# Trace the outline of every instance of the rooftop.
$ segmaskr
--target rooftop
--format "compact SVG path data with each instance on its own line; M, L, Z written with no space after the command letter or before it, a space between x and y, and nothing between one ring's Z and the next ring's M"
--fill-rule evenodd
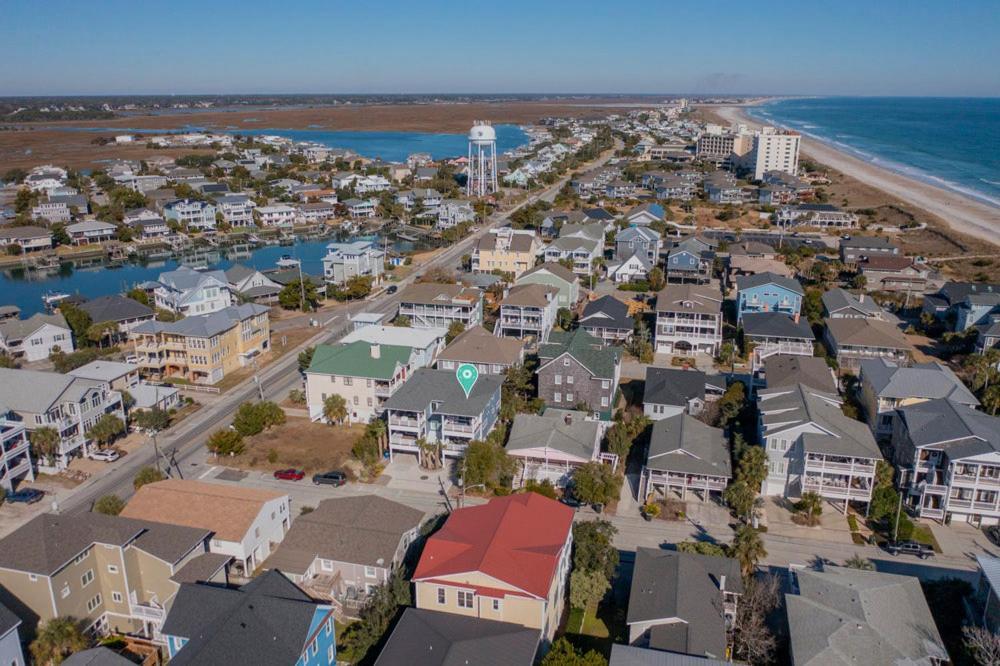
M682 413L654 422L651 433L646 466L658 470L667 470L684 474L704 475L730 478L732 474L731 469L731 455L724 432L720 429L711 427L690 415Z
M468 329L455 338L437 357L438 361L444 360L475 363L486 363L504 365L513 365L519 363L523 357L524 342L515 338L507 337L496 337L481 326L477 325Z
M595 448L599 446L601 425L598 421L587 418L589 413L549 408L542 414L517 414L514 419L506 447L508 452L524 449L551 449L571 456L585 463L595 458Z

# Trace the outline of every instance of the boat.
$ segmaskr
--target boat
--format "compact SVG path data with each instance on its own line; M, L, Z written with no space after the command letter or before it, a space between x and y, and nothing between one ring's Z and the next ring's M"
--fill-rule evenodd
M290 255L282 255L277 261L276 264L279 268L290 268L295 267L300 265L300 260L294 258Z
M42 300L47 309L54 309L60 302L70 297L70 294L66 292L61 292L49 291L42 295Z

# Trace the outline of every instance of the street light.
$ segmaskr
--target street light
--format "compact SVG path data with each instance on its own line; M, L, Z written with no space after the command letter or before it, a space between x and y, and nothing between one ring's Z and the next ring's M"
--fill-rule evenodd
M458 485L460 489L460 492L458 500L458 508L461 508L464 501L465 493L467 489L473 489L479 487L486 489L486 485L483 483L474 484L471 486L466 487L462 478L460 477L458 480Z

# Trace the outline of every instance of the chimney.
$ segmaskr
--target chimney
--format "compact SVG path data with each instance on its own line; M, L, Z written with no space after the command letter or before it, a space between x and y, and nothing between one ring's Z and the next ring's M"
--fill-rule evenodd
M859 294L859 303L864 303L865 298L865 294L863 292Z
M722 592L726 591L726 575L723 574L719 576L719 587Z
M796 312L793 317L794 322L797 324L799 323L800 319L800 313L798 312Z
M370 344L370 355L372 359L380 359L380 344Z

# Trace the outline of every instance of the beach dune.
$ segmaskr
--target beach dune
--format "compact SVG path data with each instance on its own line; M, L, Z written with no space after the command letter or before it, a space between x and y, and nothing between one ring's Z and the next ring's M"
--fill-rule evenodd
M801 153L811 159L887 193L903 201L939 217L954 230L1000 246L1000 209L948 190L915 180L854 157L810 137L803 136ZM716 115L730 123L742 123L757 129L763 124L748 116L740 106L712 108Z

